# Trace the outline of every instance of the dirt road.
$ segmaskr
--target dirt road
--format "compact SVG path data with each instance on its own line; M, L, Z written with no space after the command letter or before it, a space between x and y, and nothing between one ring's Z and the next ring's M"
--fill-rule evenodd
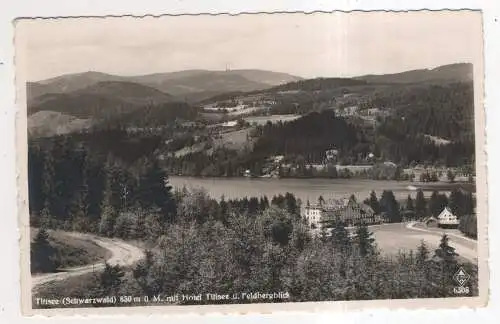
M446 232L449 236L449 242L450 246L454 247L459 256L473 262L477 262L477 241L459 236L451 230L431 229L429 230L422 228L415 227L413 223L399 223L395 224L386 224L369 228L374 234L378 246L384 253L393 254L402 251L416 250L421 240L424 240L431 252L438 247L442 234Z
M79 233L70 233L69 235L88 238L92 240L100 246L110 251L112 255L107 261L110 265L128 266L132 265L144 257L144 253L142 249L117 239L98 237L98 236ZM104 262L79 267L64 269L60 272L32 276L31 280L33 292L39 286L58 281L74 276L78 276L87 273L95 271L101 271L104 267Z

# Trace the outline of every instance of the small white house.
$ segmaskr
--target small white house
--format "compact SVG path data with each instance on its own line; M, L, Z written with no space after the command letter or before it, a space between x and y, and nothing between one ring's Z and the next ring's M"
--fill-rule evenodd
M455 227L459 225L459 221L456 215L454 215L446 206L438 216L437 218L438 220L438 226L443 227Z

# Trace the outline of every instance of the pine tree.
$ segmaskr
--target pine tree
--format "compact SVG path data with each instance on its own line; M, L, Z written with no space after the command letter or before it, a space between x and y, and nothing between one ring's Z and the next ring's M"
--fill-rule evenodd
M123 282L123 278L125 274L124 270L118 265L113 266L105 262L105 267L99 278L100 287L100 291L102 295L110 295L118 292L118 290Z
M83 175L88 188L87 199L88 203L87 212L87 217L90 231L96 233L98 230L100 220L102 203L106 182L103 164L92 162L90 158L87 158Z
M89 222L88 214L89 204L88 186L86 179L83 179L83 183L79 191L77 191L70 207L70 221L74 231L81 231L88 232L93 228Z
M475 209L474 203L474 199L472 193L473 192L468 192L464 195L463 200L463 205L464 215L470 215L474 214L474 207Z
M113 205L112 198L112 194L109 182L111 181L108 179L106 186L102 203L101 208L101 217L99 225L99 230L100 234L107 236L112 236L114 227L118 216L118 212Z
M256 215L259 210L259 201L257 197L252 197L249 199L248 206L248 213L251 215Z
M410 211L414 211L415 209L413 202L413 198L412 200L411 195L408 195L406 205L406 209Z
M46 229L43 227L39 229L39 230L32 243L30 248L31 262L31 273L42 272L52 272L56 270L56 262L55 258L56 256L55 249L51 245L49 239L49 235Z
M439 207L439 197L438 199L439 194L437 191L433 191L429 201L429 214L433 215L432 216L436 217L440 214L442 210Z
M297 201L294 195L288 192L285 195L285 200L286 208L289 213L293 215L297 215L301 213L300 212L298 209Z
M47 228L51 228L53 225L53 220L50 213L49 204L48 200L46 200L43 208L40 214L39 226L42 227Z
M42 194L45 200L44 205L45 211L41 213L48 217L44 221L48 224L52 225L54 212L55 211L54 204L54 200L58 198L55 195L55 163L51 150L45 156L43 165L42 182Z
M147 168L145 173L140 177L138 189L138 194L139 204L146 209L151 208L159 208L164 216L164 221L168 223L174 220L176 212L176 203L171 191L172 187L170 186L166 172L161 168L156 160L147 167Z
M145 258L139 262L133 270L133 276L140 286L143 291L146 295L151 295L159 293L156 289L154 289L149 285L148 280L148 276L149 272L154 264L153 252L146 250L145 253Z
M369 203L370 206L376 215L380 213L380 205L377 197L375 191L372 190L370 194Z
M350 244L349 234L345 227L345 223L339 221L334 224L334 226L332 234L332 239L334 246L338 247L339 248L343 251L347 250L349 248Z
M415 211L418 218L422 218L425 216L426 212L426 202L423 191L420 189L419 189L416 196L415 207Z
M453 279L452 278L453 274L457 269L457 263L456 256L458 256L454 248L449 245L449 239L447 235L443 234L438 248L434 252L433 263L434 273L433 280L439 284L439 294L443 295L447 293Z
M228 204L225 200L224 196L222 196L219 204L220 206L220 219L218 219L224 223L226 223L229 217L229 208Z
M43 182L44 154L38 147L30 143L28 150L28 180L30 221L33 221L32 226L39 226L39 216L44 206L45 198L43 190Z
M427 261L429 257L429 253L430 253L427 246L424 241L425 240L421 240L421 242L417 250L417 263L418 265L422 265Z
M435 256L437 257L445 263L449 264L453 264L457 263L455 257L459 255L455 252L455 248L454 248L449 245L449 237L445 234L443 234L441 238L439 246L435 251Z
M380 200L380 206L381 210L385 212L390 222L400 222L402 221L402 217L399 209L399 205L395 198L394 193L390 190L384 190L382 196Z
M464 196L460 190L455 189L453 190L452 190L449 197L448 206L453 214L459 217L463 216L465 214L464 205Z
M356 231L356 238L359 248L360 253L363 257L369 254L373 254L375 252L375 248L374 244L375 240L372 236L373 236L373 233L369 231L368 226L367 228L366 224L362 224L357 226Z
M265 210L269 207L269 202L266 196L262 197L261 197L259 201L259 208L261 212Z

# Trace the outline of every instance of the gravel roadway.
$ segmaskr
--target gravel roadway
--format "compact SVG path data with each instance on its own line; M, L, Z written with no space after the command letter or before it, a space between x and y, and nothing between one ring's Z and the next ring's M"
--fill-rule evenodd
M129 266L132 265L144 257L144 253L142 249L118 239L98 237L98 236L80 233L69 233L69 235L88 238L94 241L95 243L111 252L111 257L106 261L111 265ZM74 276L78 276L95 271L101 271L104 267L104 262L97 263L78 267L63 269L60 272L36 275L32 276L31 282L32 292L39 286L63 280Z

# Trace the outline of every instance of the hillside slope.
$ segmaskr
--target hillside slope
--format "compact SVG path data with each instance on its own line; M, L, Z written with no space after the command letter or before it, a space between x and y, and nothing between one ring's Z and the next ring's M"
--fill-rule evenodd
M89 119L83 119L58 112L50 111L40 111L28 117L28 131L31 136L41 137L65 134L82 130L88 128L92 125L92 121Z
M456 64L445 65L432 69L423 69L408 71L400 73L379 75L366 75L353 78L353 79L366 81L370 83L409 83L432 82L444 82L442 81L454 82L471 81L473 76L473 65L469 63L458 63Z
M132 111L146 105L162 104L172 101L172 96L149 87L142 85L128 82L108 81L97 83L88 87L67 93L49 94L45 94L29 102L28 113L33 114L42 111L50 111L62 113L74 116L80 118L105 118Z
M119 81L103 81L82 89L75 91L76 94L91 94L103 96L112 96L126 102L139 105L152 104L159 104L169 102L173 100L172 95L147 86L131 82Z

